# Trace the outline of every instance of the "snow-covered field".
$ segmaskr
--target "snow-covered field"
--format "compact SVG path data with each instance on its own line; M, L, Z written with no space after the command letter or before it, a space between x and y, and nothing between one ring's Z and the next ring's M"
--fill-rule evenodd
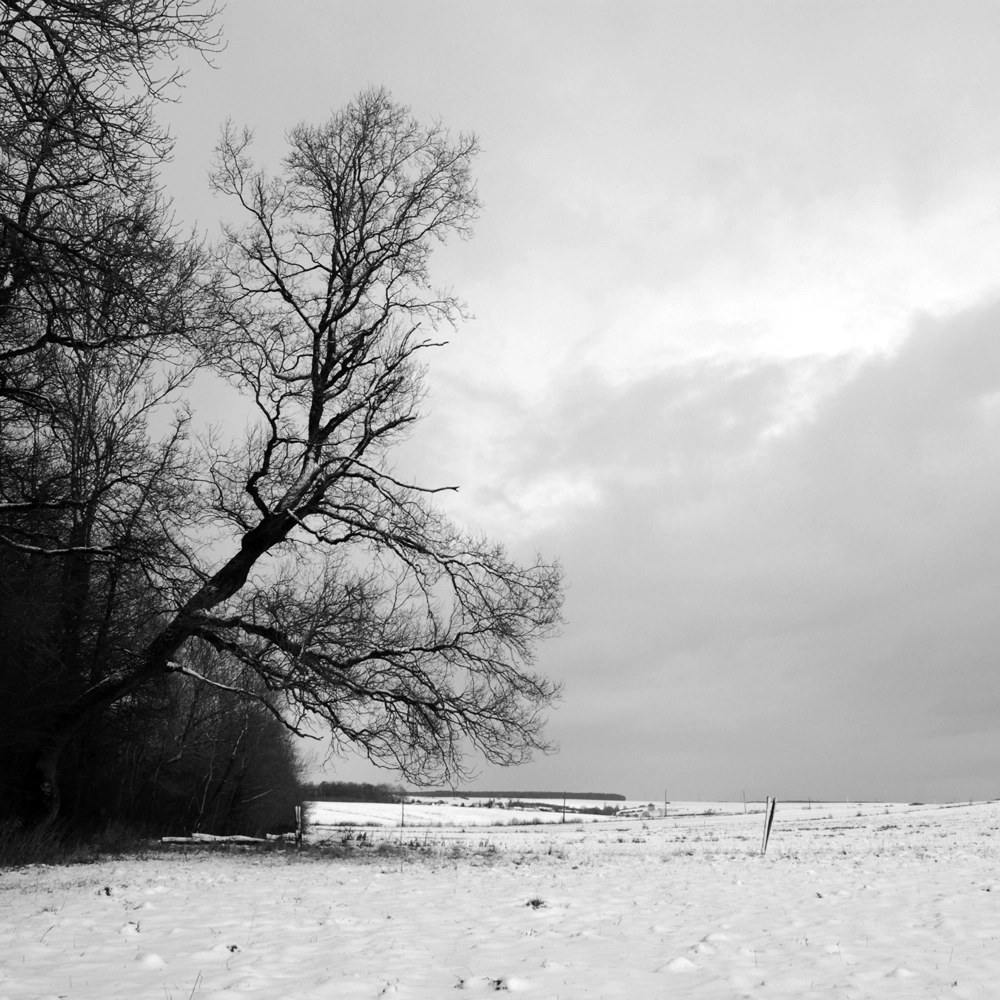
M306 824L313 834L313 839L322 838L323 827L356 825L371 826L445 826L454 827L515 825L519 824L558 823L562 821L561 802L538 802L548 808L512 808L505 801L469 798L444 801L410 796L404 804L329 802L309 802L305 804ZM579 822L603 820L607 818L591 814L576 814L573 810L581 806L601 808L603 802L572 801L566 818ZM611 805L627 806L631 804L618 802ZM500 803L490 807L488 801Z
M763 810L763 803L702 802L658 803L645 800L628 801L569 799L522 800L468 796L443 800L425 796L408 796L404 804L314 801L305 803L306 824L313 842L322 841L332 835L326 827L371 826L474 827L572 822L577 823L605 822L616 817L585 811L606 808L619 809L622 818L663 819L665 808L670 818L710 814L740 814ZM856 809L847 803L839 803L831 807L838 811ZM785 810L797 808L786 804Z
M740 805L700 804L665 820L616 820L595 824L346 829L339 836L356 847L347 855L180 853L86 866L24 869L0 873L0 998L219 1000L243 994L267 1000L358 997L443 998L454 988L482 993L504 988L529 998L830 997L980 998L1000 996L1000 803L950 806L779 805L768 853L760 858L761 813L744 815Z

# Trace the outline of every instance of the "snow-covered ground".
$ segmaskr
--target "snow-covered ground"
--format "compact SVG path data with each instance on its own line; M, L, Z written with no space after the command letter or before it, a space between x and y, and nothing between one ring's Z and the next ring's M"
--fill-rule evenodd
M263 1000L364 997L443 998L454 988L483 993L502 988L536 998L920 997L975 998L1000 996L1000 803L950 806L779 805L768 853L760 858L761 812L744 814L740 805L711 805L655 820L614 820L597 824L345 829L339 838L366 845L348 855L180 853L86 866L24 869L0 873L0 998L220 1000L244 993Z
M668 818L762 812L765 804L758 802L652 802L648 800L535 799L527 800L513 798L464 796L445 799L410 795L403 804L313 801L305 804L306 825L311 830L313 841L327 839L326 827L367 826L420 826L473 827L572 822L577 823L605 822L619 818L663 819L665 809ZM853 814L860 806L851 803L815 804L784 804L784 811L819 808ZM617 809L618 815L602 815L592 810Z
M561 803L544 803L549 808L513 808L503 801L488 805L492 800L467 799L446 801L411 797L403 804L331 802L309 802L305 804L306 825L314 840L324 838L324 828L355 825L374 826L471 827L550 823L562 822ZM591 814L577 814L573 811L580 806L601 807L603 803L573 802L566 817L577 822L603 820L608 818Z
M304 803L307 839L316 844L338 839L340 829L356 826L375 827L490 827L532 824L616 822L622 819L664 819L684 820L699 817L743 816L765 812L763 802L675 802L575 800L533 800L529 802L510 799L465 797L442 800L429 797L409 796L403 804L316 801ZM821 812L830 818L899 809L899 804L845 803L783 803L781 807L783 817L817 818ZM603 815L585 810L606 808L619 809L618 815Z

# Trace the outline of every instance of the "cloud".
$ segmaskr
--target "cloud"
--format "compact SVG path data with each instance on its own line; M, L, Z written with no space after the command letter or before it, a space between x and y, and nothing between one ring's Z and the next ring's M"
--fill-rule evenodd
M1000 448L1000 305L945 319L921 319L897 353L850 364L847 359L698 365L657 375L628 390L583 379L559 394L507 474L507 480L587 482L589 493L531 539L545 551L563 556L570 584L567 634L542 652L542 666L566 680L566 702L553 719L567 761L606 782L629 773L635 786L656 789L662 772L686 774L678 783L688 795L740 793L740 775L758 773L795 795L925 794L932 779L963 794L992 794L978 764L981 739L1000 730L1000 681L995 652L1000 646L996 599L1000 573ZM826 392L790 427L781 415L802 384L824 384ZM563 765L557 759L537 765L555 775Z

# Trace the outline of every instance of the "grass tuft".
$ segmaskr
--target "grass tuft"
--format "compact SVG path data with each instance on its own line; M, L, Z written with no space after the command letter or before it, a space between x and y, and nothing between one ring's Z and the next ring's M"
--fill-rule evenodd
M32 865L57 865L94 863L106 857L144 856L148 849L148 840L144 834L123 824L112 822L88 836L55 827L27 827L12 823L0 824L0 870Z

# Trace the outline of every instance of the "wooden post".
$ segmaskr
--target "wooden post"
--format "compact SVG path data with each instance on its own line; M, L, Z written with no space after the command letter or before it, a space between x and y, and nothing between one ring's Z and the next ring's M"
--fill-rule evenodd
M295 834L295 843L297 848L300 848L302 844L303 829L302 812L302 806L298 804L295 808L296 827Z
M768 796L766 800L765 813L765 822L761 848L762 857L766 852L775 812L776 804L776 800Z
M743 790L743 798L744 812L745 816L747 814L747 810L745 794L745 790Z

